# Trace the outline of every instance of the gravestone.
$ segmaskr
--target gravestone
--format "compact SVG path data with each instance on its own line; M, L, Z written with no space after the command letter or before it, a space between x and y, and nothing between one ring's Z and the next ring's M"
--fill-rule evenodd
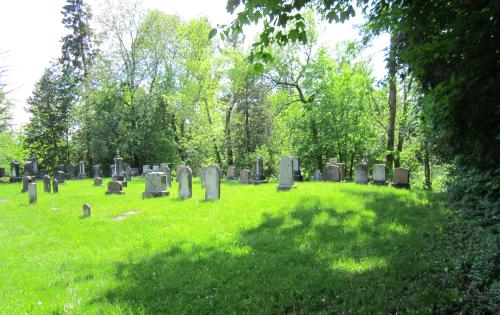
M142 168L142 175L143 175L147 174L150 170L149 165L143 165Z
M201 170L200 177L201 186L204 188L205 186L206 170L208 168L203 166Z
M65 168L63 164L59 164L57 167L57 171L59 171L64 172L65 170Z
M372 180L373 178L373 184L380 185L387 185L386 176L386 165L384 164L374 164L373 167Z
M52 189L53 193L58 193L58 180L54 178L52 182Z
M39 168L38 167L37 179L43 179L44 176L49 174L47 172L45 169Z
M343 163L337 163L339 162L335 163L332 165L337 165L339 167L340 171L340 181L344 181L345 179L345 164Z
M132 174L131 167L127 165L125 169L125 177L127 182L131 181L132 177Z
M279 191L292 189L294 186L294 180L295 174L293 166L293 160L290 156L286 156L281 158L280 165L279 186L278 184L277 189Z
M253 184L258 184L267 183L266 177L265 176L263 172L264 172L264 167L263 160L261 157L257 157L255 163L253 170L253 174L252 181Z
M340 182L340 176L341 178L340 172L340 168L336 165L328 165L324 168L323 175L323 181L328 182Z
M58 182L58 183L63 184L65 181L65 173L62 171L57 171L55 176Z
M404 168L395 168L394 171L393 183L393 187L410 189L410 181L409 183L410 177L410 173L408 169Z
M187 167L184 165L177 165L176 168L176 173L175 171L176 176L176 180L178 183L179 174L180 170L184 167Z
M19 163L16 161L14 160L10 162L11 170L9 181L12 182L21 182L22 180L19 169Z
M102 186L103 182L103 179L101 177L97 177L95 178L94 179L94 186Z
M250 180L250 171L245 169L241 169L243 170L240 170L239 183L242 184L247 184L251 183Z
M205 175L205 200L216 200L220 199L220 183L221 173L220 168L216 165L211 165L206 168Z
M313 176L313 180L317 182L319 182L323 180L323 178L322 174L320 170L316 170Z
M39 171L37 159L36 157L31 157L30 162L31 160L31 167L32 175L36 177L41 179L42 178L38 177Z
M28 187L30 183L36 182L34 177L28 176L23 176L22 179L22 188L21 192L23 193L28 191Z
M79 164L79 172L77 177L79 178L77 179L86 179L87 177L86 172L85 174L84 161L80 161Z
M74 169L73 164L72 166L71 164L67 166L66 171L66 175L67 179L74 179L75 177L74 173Z
M234 180L236 179L235 175L235 171L236 167L234 166L229 166L227 169L227 180Z
M303 176L302 176L300 167L301 165L301 161L299 157L293 157L292 161L293 165L293 166L294 181L303 181Z
M32 162L30 161L26 162L25 162L23 166L24 172L24 176L33 176L32 166Z
M160 169L158 165L153 165L152 171L155 172L160 172Z
M88 204L84 204L83 207L83 215L84 219L86 217L90 217L91 215L91 209L89 205Z
M114 169L115 165L114 164L110 164L109 173L109 177L113 178L111 177L113 177Z
M169 194L168 190L167 178L165 174L161 172L151 172L145 175L145 180L146 186L145 190L142 194L143 198L158 197L168 196Z
M123 157L122 159L119 155L119 150L117 150L116 155L114 158L114 167L113 171L112 176L113 181L124 181L123 166ZM118 178L121 176L123 176L123 178Z
M161 163L160 170L160 172L164 173L166 175L167 179L167 185L170 186L171 186L172 178L171 172L169 167L167 163Z
M178 190L178 194L180 199L184 199L191 198L192 196L192 172L190 168L185 166L184 166L177 170L177 180L179 184Z
M131 176L134 177L139 176L139 169L137 168L131 168Z
M50 193L51 191L51 177L47 175L46 174L43 178L44 192L46 192Z
M0 168L0 177L5 177L5 168Z
M93 165L93 178L101 177L103 176L102 171L102 166L99 164L95 165Z
M118 181L110 181L108 184L108 190L104 193L107 194L125 194L124 190L123 192L123 187L122 182Z
M368 165L364 163L360 163L356 165L355 170L355 182L359 184L367 184L368 182Z
M28 184L28 188L27 189L29 197L29 203L32 204L37 202L37 186L36 182L32 182Z

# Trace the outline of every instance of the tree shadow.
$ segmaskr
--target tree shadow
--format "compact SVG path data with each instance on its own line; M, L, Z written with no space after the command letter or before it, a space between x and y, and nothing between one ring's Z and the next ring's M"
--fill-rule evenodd
M404 195L381 195L371 192L362 192L363 210L337 210L329 205L328 199L303 198L292 209L282 209L279 215L264 213L261 224L239 234L232 244L204 247L181 244L138 263L116 263L117 286L90 303L95 304L106 302L135 313L155 314L160 313L329 313L380 313L433 312L444 298L428 267L434 254L430 238L435 236L431 231L439 226L443 213ZM430 221L428 216L437 216Z

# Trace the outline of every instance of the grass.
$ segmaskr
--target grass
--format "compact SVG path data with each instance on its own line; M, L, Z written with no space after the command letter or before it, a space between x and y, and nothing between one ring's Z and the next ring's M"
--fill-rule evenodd
M445 225L448 210L438 207L423 193L390 188L340 183L296 183L298 188L285 192L277 192L273 183L256 186L222 182L221 201L203 202L204 193L197 178L193 183L193 199L181 201L177 199L177 183L168 198L142 199L144 180L136 177L129 185L125 195L105 195L106 186L92 187L92 180L74 180L60 186L58 194L43 194L42 181L38 185L38 204L29 206L27 193L20 193L21 184L0 184L0 238L0 314L41 313L107 314L136 313L152 314L249 313L351 313L358 314L381 313L432 313L449 303L453 292L441 289L440 276L447 268L445 250L436 245ZM81 216L84 202L92 207L92 216L83 220ZM122 221L114 221L113 217L130 210L139 211Z

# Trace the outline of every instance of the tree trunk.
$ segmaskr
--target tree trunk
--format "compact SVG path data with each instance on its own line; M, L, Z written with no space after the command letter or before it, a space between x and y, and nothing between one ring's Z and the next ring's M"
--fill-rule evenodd
M392 171L393 167L394 155L393 153L394 149L394 133L395 129L396 107L396 76L397 68L395 47L396 45L396 39L394 35L391 35L390 46L389 58L388 62L389 78L389 122L387 131L388 137L387 142L387 146L386 165L389 171Z
M226 144L227 162L228 166L233 165L234 165L233 148L233 143L232 145L230 122L231 124L231 117L234 105L233 106L232 100L230 100L228 110L227 108L226 115L225 129L226 139Z
M432 190L431 174L430 163L430 157L428 147L426 144L424 147L424 170L425 178L424 189L427 190Z

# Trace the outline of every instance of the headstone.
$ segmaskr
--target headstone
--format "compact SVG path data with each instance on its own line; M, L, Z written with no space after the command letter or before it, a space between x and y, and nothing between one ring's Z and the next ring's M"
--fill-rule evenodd
M66 173L67 179L74 179L75 175L74 174L74 169L73 165L69 164L71 165L68 165L66 169L67 171Z
M62 171L57 171L55 176L58 182L58 183L63 184L65 181L65 173Z
M151 172L146 174L145 179L146 186L145 190L142 194L143 198L168 196L169 194L168 190L167 178L165 174L161 172Z
M43 179L44 176L49 174L47 172L45 169L38 168L37 179Z
M87 178L87 176L85 172L84 163L84 161L80 161L79 164L79 170L78 177L79 179L83 179Z
M340 171L340 181L344 181L345 179L345 164L343 163L337 163L339 162L335 163L332 165L337 165L339 167Z
M91 215L91 209L89 205L88 204L84 204L83 207L83 215L84 219L86 217L90 217Z
M114 170L115 166L114 164L110 164L109 173L109 177L113 177Z
M220 181L221 173L220 168L216 165L211 165L206 168L205 177L205 200L216 200L220 199Z
M118 181L112 181L108 183L108 190L104 193L107 194L125 194L124 190L123 192L123 187L122 182Z
M279 185L277 186L277 190L288 190L294 187L294 181L295 173L293 167L293 160L290 156L286 156L281 158L280 164L280 168Z
M64 172L65 170L65 168L63 164L59 164L57 167L57 171L59 171Z
M139 169L137 168L131 168L131 176L134 177L139 176Z
M302 177L300 166L301 168L301 161L299 157L293 157L292 161L293 165L293 169L294 179L296 181L303 181L303 175Z
M340 174L340 168L336 165L328 165L324 168L323 175L323 181L328 182L340 182L341 175Z
M19 169L19 164L17 161L13 160L10 165L11 167L11 172L9 181L12 182L21 182L22 180Z
M43 178L44 192L46 192L50 193L51 191L51 180L50 176L46 175Z
M206 169L208 168L203 166L201 170L200 177L201 185L203 188L207 185L205 183L206 175Z
M393 186L397 188L403 188L410 189L410 181L409 183L410 177L410 173L408 169L404 168L395 168L394 171Z
M95 178L94 179L94 186L102 186L103 182L103 179L101 177L97 177Z
M53 193L58 193L58 181L57 179L53 179L52 183L52 187Z
M355 172L355 182L359 184L367 184L368 182L368 164L362 163L360 163L356 165Z
M23 176L22 181L22 188L21 192L25 192L29 190L28 189L29 183L31 183L35 182L35 178L30 176Z
M374 164L373 167L372 180L373 178L373 184L381 185L385 185L387 184L386 177L386 165L384 164Z
M33 157L29 160L31 161L32 175L37 176L39 172L38 166L37 159L36 157Z
M313 176L313 180L317 182L319 182L323 180L322 174L320 170L316 170Z
M5 168L0 168L0 177L5 177Z
M264 173L263 160L261 157L257 157L255 163L253 170L253 174L252 183L254 184L258 184L267 183L266 177L265 177Z
M234 166L229 166L227 169L227 180L234 180L236 179L235 175L235 171L236 167Z
M115 181L119 180L118 176L123 176L123 157L122 159L119 155L119 152L118 149L115 157L114 160L114 167L112 175L112 179Z
M160 167L157 165L153 165L152 171L155 172L160 172Z
M192 172L190 168L185 166L184 166L177 170L177 180L179 184L178 193L180 199L184 199L191 198L192 196Z
M101 177L103 176L102 171L102 166L99 164L95 165L93 165L93 178Z
M143 165L142 168L142 173L143 175L147 174L150 170L149 165Z
M251 183L250 180L250 174L249 176L250 171L245 169L241 169L240 171L239 182L241 184L247 184Z
M127 165L125 169L125 178L127 182L131 181L132 177L132 174L131 167Z
M176 180L178 183L179 174L180 170L184 167L187 167L184 165L177 165L176 168L176 174L175 172L176 176Z
M32 166L32 162L30 161L26 162L24 164L23 170L24 168L24 176L33 176Z
M172 178L171 172L169 167L167 163L161 163L160 168L160 172L164 173L166 175L167 179L167 185L170 186L171 186Z
M28 188L27 189L29 197L29 203L32 204L37 202L37 186L36 182L32 182L28 184Z

